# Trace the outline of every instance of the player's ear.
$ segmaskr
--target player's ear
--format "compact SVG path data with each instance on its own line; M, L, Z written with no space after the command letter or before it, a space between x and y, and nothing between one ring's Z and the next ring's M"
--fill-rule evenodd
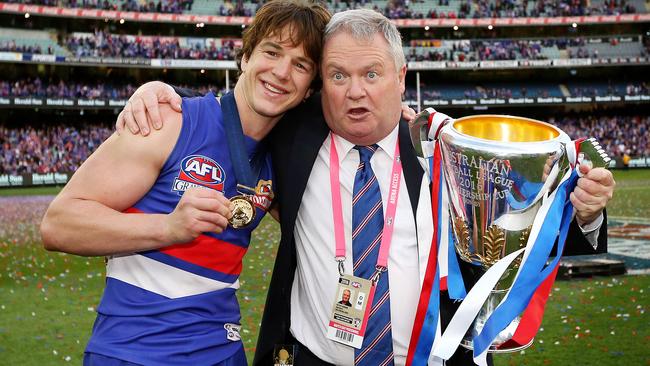
M305 94L305 97L303 98L303 102L307 100L313 93L313 89L311 88L309 88Z

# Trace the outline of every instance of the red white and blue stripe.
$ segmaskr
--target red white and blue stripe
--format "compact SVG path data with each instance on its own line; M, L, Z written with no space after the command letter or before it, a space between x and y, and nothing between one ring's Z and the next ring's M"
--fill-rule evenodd
M370 159L377 149L377 145L370 146L355 146L360 156L360 162L355 177L353 189L352 222L353 272L356 277L371 278L376 270L384 228L384 216L380 188L370 163ZM379 280L376 285L367 325L361 349L355 349L355 366L393 365L392 329L390 318L390 299L388 271L380 272Z

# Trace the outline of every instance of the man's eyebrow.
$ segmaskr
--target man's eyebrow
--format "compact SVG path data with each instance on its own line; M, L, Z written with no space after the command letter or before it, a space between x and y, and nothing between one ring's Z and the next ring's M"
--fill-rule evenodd
M279 51L281 51L283 48L279 43L271 41L265 41L260 43L261 48L266 46L271 47ZM302 63L306 63L310 65L310 67L314 67L316 63L309 58L307 57L299 56L301 57L297 57L298 61Z
M334 61L329 61L324 64L324 69L341 69L342 67L338 62Z
M341 69L345 67L340 63L336 61L327 61L324 65L324 69ZM373 62L369 64L368 64L361 68L366 70L369 69L378 68L382 68L384 67L382 63L380 62Z
M269 46L276 49L280 50L282 49L281 45L275 42L271 41L264 41L259 45L262 46Z

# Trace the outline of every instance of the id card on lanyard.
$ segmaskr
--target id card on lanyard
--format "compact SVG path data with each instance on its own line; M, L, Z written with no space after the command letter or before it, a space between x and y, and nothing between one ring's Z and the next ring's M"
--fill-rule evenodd
M383 232L375 272L370 279L345 274L344 263L346 256L346 251L341 198L339 174L340 168L338 154L333 133L331 133L330 160L330 184L332 192L332 200L335 240L335 259L339 264L339 279L327 333L328 339L356 348L361 348L367 324L371 312L376 285L382 273L387 271L388 258L394 225L402 171L399 147L399 141L396 141L386 213L384 220Z

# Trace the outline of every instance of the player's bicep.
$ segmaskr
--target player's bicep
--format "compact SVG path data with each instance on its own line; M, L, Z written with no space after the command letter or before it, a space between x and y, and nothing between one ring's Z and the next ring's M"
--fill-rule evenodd
M145 137L127 132L120 135L114 134L105 141L80 167L61 193L61 199L78 199L95 201L118 211L122 211L130 207L143 197L155 182L165 161L171 152L180 132L180 119L176 116L167 114L165 125L161 130L153 132L150 136Z

